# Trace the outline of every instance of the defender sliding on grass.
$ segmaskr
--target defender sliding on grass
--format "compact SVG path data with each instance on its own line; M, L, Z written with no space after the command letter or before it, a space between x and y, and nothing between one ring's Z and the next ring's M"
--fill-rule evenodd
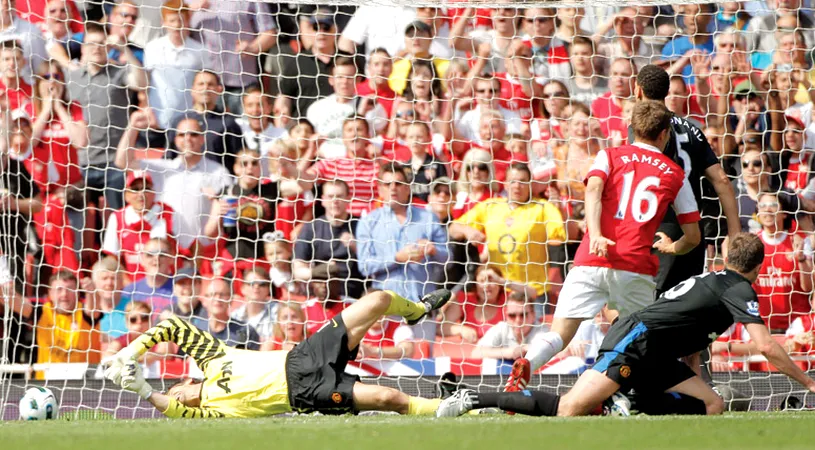
M461 390L441 403L437 413L438 417L457 416L475 408L497 407L507 411L536 416L586 416L608 399L613 399L613 412L626 416L632 406L640 412L652 415L679 414L721 414L725 405L720 396L678 358L694 354L706 348L735 322L743 323L762 354L783 373L815 393L815 382L806 375L774 340L759 315L757 296L751 285L757 277L764 258L764 248L759 236L741 232L730 241L726 269L690 278L665 293L653 304L615 323L610 329L601 347L596 364L581 375L571 390L562 397L544 392L529 391L496 393L480 393L470 390ZM529 374L529 360L517 360L514 371ZM633 389L636 393L629 399L617 391L628 392Z
M326 414L342 414L368 410L394 411L402 414L433 415L441 401L409 396L395 389L360 383L358 377L344 372L347 363L356 357L359 344L370 327L384 315L398 315L406 318L410 325L417 323L431 311L442 307L451 297L450 291L440 289L427 295L417 304L388 290L367 295L343 311L316 333L290 351L261 352L235 349L175 316L163 321L135 340L106 363L105 377L127 390L137 393L168 417L202 418L213 417L264 417L292 411L307 413L317 411ZM145 381L136 360L156 344L168 341L176 342L183 352L194 359L205 375L204 381L185 380L171 387L166 394L155 392Z

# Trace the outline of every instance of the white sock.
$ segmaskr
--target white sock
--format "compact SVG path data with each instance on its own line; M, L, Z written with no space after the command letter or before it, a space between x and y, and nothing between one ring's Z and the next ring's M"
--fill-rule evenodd
M530 361L531 369L533 373L538 369L549 361L558 353L563 349L563 341L561 336L556 332L551 331L546 333L540 338L533 341L528 350L525 357Z

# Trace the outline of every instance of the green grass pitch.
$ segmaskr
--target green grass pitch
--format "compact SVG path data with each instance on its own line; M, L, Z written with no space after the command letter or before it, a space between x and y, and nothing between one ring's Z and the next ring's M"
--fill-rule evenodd
M728 414L720 417L653 417L639 416L628 418L595 417L572 419L533 418L513 416L472 416L456 419L413 418L392 416L344 417L309 417L186 421L180 420L93 420L33 422L0 422L0 448L19 450L130 450L184 449L203 450L297 449L410 450L441 449L445 450L594 449L694 449L739 450L812 449L815 445L815 412L767 413Z

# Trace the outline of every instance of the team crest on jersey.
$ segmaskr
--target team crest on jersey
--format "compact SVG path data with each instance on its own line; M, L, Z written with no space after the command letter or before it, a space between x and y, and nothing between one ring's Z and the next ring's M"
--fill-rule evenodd
M331 397L333 402L334 401L337 405L338 404L342 403L342 394L341 394L338 392L334 392Z
M511 228L514 224L514 218L512 217L508 217L505 221L505 225L509 228Z
M620 375L624 378L628 378L631 374L631 370L629 366L625 365L621 366L619 371Z
M746 303L748 315L749 314L758 317L759 315L759 306L758 302L753 301L749 301Z

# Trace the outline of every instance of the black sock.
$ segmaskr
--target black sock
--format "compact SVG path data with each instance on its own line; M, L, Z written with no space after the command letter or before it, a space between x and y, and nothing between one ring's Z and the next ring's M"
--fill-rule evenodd
M706 408L704 402L697 398L677 393L662 393L658 394L644 394L631 396L632 408L642 413L650 415L706 415Z
M540 391L527 391L500 393L478 393L474 404L475 408L479 408L496 407L502 410L532 416L556 416L558 408L560 396Z

